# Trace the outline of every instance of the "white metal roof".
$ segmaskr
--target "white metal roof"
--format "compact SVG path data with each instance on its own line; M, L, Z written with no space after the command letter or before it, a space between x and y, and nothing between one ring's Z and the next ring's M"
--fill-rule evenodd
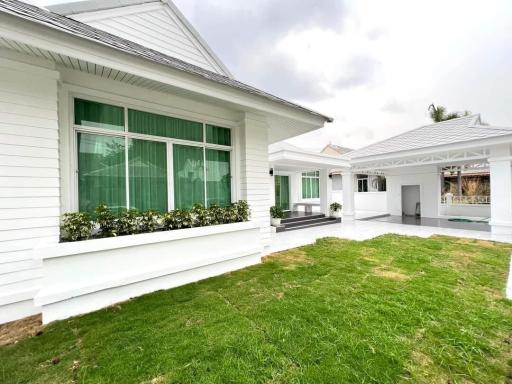
M479 113L438 123L423 126L351 152L343 157L351 159L358 159L373 156L393 154L411 150L423 149L445 145L490 138L508 135L512 135L512 128L487 126L481 124Z

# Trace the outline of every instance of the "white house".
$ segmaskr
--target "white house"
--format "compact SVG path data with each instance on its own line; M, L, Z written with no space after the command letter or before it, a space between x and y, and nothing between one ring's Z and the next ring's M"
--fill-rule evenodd
M269 213L270 206L268 145L322 127L330 118L235 80L209 47L169 0L87 1L53 7L54 13L16 0L0 0L0 323L42 312L44 322L94 310L147 292L175 286L257 263L270 238ZM156 206L165 211L188 206L195 202L234 201L247 199L252 212L251 222L59 244L59 216L65 212L88 210L104 200L115 208ZM210 181L220 188L209 188Z

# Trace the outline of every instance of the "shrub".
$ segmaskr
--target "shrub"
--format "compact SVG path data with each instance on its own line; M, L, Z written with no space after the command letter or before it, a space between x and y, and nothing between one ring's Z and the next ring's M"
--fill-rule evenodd
M335 202L331 204L330 205L330 210L334 212L336 212L342 209L342 205L336 202Z
M211 225L215 225L222 224L224 219L224 215L223 208L215 204L212 204L208 209L210 216L211 221Z
M164 227L171 230L174 229L188 228L192 227L193 222L192 215L190 210L182 209L176 209L178 210L171 211L166 213L163 218Z
M89 214L84 212L76 212L72 213L64 213L61 228L61 238L66 241L76 241L88 239L91 237L94 225Z
M138 210L134 209L130 209L123 212L119 217L117 221L117 231L119 235L129 235L139 233L140 229L139 218L140 214Z
M249 220L250 212L249 206L246 200L241 200L233 204L233 207L235 211L235 222L244 222Z
M191 211L193 218L193 226L201 227L202 226L208 226L212 224L212 218L210 210L205 207L201 204L195 204L192 209Z
M284 213L281 207L276 206L272 206L271 208L270 206L270 213L271 217L277 219L281 219L284 217Z
M117 219L110 209L106 204L101 204L95 209L96 221L99 225L100 232L99 233L101 237L115 237L119 235L118 230Z
M160 214L157 212L152 210L148 210L148 211L142 213L141 217L140 218L140 228L141 232L146 233L155 232L158 228L159 230L161 221Z

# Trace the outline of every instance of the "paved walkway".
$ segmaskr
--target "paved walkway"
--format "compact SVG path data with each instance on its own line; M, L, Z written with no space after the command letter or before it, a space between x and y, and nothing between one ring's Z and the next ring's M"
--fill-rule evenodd
M388 223L376 221L364 221L356 220L356 221L310 228L273 234L273 239L270 247L267 253L272 253L308 244L314 243L318 238L327 237L337 237L345 239L358 240L367 240L381 235L390 233L413 236L425 237L429 237L433 235L442 235L466 238L470 238L503 242L512 243L512 235L497 235L490 232L458 229Z

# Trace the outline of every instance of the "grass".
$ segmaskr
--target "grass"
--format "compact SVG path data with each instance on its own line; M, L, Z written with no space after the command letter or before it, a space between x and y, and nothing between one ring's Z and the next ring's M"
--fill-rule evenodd
M512 303L503 298L511 249L508 245L443 237L425 239L387 235L369 241L357 242L329 238L320 240L314 245L275 254L257 266L168 291L157 292L107 309L47 326L40 335L0 348L0 383L13 383L346 383L512 383Z

